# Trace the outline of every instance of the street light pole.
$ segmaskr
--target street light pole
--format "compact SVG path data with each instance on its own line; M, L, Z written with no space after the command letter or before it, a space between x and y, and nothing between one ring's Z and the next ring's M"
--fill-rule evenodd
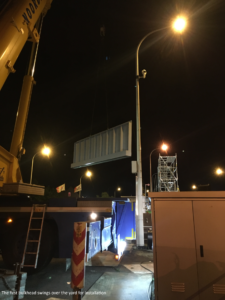
M32 184L32 180L33 168L34 159L37 154L41 152L37 152L33 157L32 160L31 169L30 180L30 184Z
M139 76L139 55L138 57L140 47L144 40L149 36L159 31L161 31L166 29L169 27L166 27L152 31L146 35L144 37L140 42L138 45L136 52L136 124L137 146L137 172L136 193L136 225L137 237L136 235L137 246L144 246L144 240L143 219L143 211L142 190L142 169L141 148L141 137L140 116L140 105L139 78L145 78L146 74L146 73L141 76Z
M44 147L41 151L40 151L35 154L32 159L31 169L30 180L30 184L32 184L33 167L34 159L36 155L42 153L43 155L47 155L47 156L49 155L51 151L50 148L49 148L45 146Z
M80 190L81 188L81 180L83 176L83 174L80 178ZM81 198L81 189L79 192L79 198Z
M118 190L120 193L121 189L120 187L119 187L115 189L114 192L114 196L116 199L117 194L116 196L116 193Z
M147 73L144 69L143 72L143 76L139 76L139 58L138 56L140 47L144 40L151 35L155 33L169 28L169 26L163 28L152 31L143 37L138 46L136 52L136 124L137 146L137 170L136 193L136 227L137 235L136 239L137 243L137 246L144 246L144 242L143 219L143 212L142 189L142 171L141 150L141 140L140 117L140 106L139 83L139 78L145 78ZM173 24L173 29L178 32L182 33L186 25L186 21L183 17L178 17Z
M91 177L92 175L93 174L89 171L88 170L85 174L87 177ZM83 174L80 178L80 188L82 188L81 184L81 180L84 174ZM81 189L79 192L79 198L81 198Z
M145 184L145 196L146 198L146 186L150 186L150 184ZM148 193L150 191L148 190L147 190Z
M152 167L151 160L151 156L153 152L160 149L161 148L157 148L153 150L152 150L149 157L150 163L150 192L152 192L153 191L152 186Z
M165 144L163 144L162 147L159 147L152 150L149 156L150 164L150 192L154 191L153 190L152 185L152 167L151 160L151 156L154 151L158 150L162 149L160 150L166 151L168 148L169 147Z

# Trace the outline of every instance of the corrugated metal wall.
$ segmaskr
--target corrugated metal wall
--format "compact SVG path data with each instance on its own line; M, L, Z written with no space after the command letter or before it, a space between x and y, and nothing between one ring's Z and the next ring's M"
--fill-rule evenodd
M78 168L83 167L88 165L92 165L114 160L125 158L131 156L132 129L132 120L121 125L112 128L87 138L79 141L74 144L74 152L73 163L71 164L71 168Z

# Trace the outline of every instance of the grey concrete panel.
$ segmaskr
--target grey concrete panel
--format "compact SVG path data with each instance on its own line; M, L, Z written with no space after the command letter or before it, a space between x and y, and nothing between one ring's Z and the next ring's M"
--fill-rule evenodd
M125 123L102 132L79 141L74 144L74 149L73 162L70 167L74 169L78 168L85 167L124 158L131 157L132 128L132 121L130 121Z

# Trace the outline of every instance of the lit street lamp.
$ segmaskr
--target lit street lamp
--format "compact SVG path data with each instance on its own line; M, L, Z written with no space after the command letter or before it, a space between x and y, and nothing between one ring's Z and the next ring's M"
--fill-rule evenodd
M165 151L169 148L168 147L166 144L164 144L159 148L157 148L151 151L149 158L150 162L150 192L154 191L153 190L152 185L152 167L151 160L151 156L154 151L158 150L162 149L161 150Z
M224 172L221 168L217 168L216 171L217 176L218 175L222 175Z
M121 187L118 187L114 192L114 197L116 197L116 191L120 191L119 192L121 191Z
M183 17L178 16L174 22L173 23L173 27L174 31L181 33L182 33L186 26L186 22L187 23L185 18Z
M192 185L192 189L195 190L197 189L197 186L196 185Z
M152 31L143 37L139 43L136 52L136 126L137 148L137 171L136 194L136 226L137 236L136 240L137 242L137 246L144 246L144 237L143 222L143 218L142 183L142 170L141 149L141 141L140 118L140 106L139 83L139 78L146 78L146 74L147 74L146 70L142 70L142 76L139 75L139 58L138 56L140 47L144 40L151 35L155 33L169 28L168 26L163 28ZM182 17L178 16L174 21L172 25L173 30L179 33L182 33L186 26L186 20ZM152 184L151 187L152 189Z
M40 154L45 155L49 157L49 155L51 151L52 150L48 147L44 146L44 148L40 151L35 154L32 159L31 169L30 180L30 184L32 184L33 167L34 159L36 155L42 153Z
M88 171L85 173L86 176L90 178L92 176L92 172ZM81 186L81 180L84 174L80 177L80 188ZM81 198L81 189L79 192L79 198Z
M146 190L146 186L150 186L150 184L145 184L145 198L146 196L146 191L148 194L149 190ZM148 196L147 195L147 197L148 197Z
M144 246L144 236L143 221L143 217L142 184L142 169L141 148L141 140L140 117L140 104L139 83L139 79L142 78L146 78L146 73L147 75L146 69L142 71L143 76L139 76L139 55L138 57L140 47L143 41L149 36L159 31L165 30L167 27L161 29L155 30L149 33L142 39L138 45L136 52L136 126L137 148L137 171L136 194L136 232L137 232L136 239L137 246Z

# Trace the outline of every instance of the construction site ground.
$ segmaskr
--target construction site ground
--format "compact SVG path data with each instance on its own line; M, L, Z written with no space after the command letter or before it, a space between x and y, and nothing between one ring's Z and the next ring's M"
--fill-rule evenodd
M106 251L98 254L87 263L86 267L85 282L85 286L82 290L83 295L82 300L88 300L106 299L111 300L135 300L140 299L145 300L149 300L148 290L153 277L153 252L149 250L145 250L133 249L135 248L133 244L128 244L124 253L120 261L116 261L112 252ZM28 276L23 300L32 300L36 299L49 300L62 300L73 299L71 285L71 267L66 267L66 263L65 259L53 259L49 265L43 270L38 273ZM0 255L0 267L1 269L5 268L4 264Z

